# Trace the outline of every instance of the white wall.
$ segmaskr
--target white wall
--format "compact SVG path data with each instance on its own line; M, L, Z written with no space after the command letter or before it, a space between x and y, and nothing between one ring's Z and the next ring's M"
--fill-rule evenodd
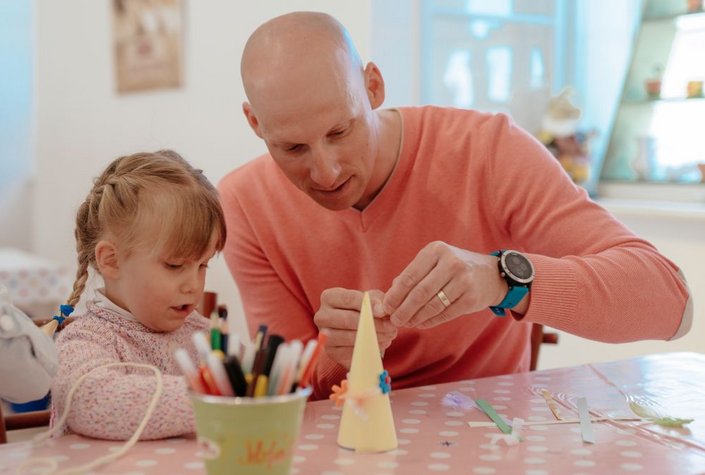
M34 229L31 250L75 269L73 227L75 211L90 188L93 178L113 159L123 154L172 147L204 172L215 183L228 171L263 152L264 146L249 129L240 110L244 98L239 75L240 53L249 34L266 19L288 11L313 10L329 12L347 25L364 58L369 51L370 21L370 1L332 2L324 0L304 0L245 2L224 0L184 1L185 85L181 89L118 96L115 91L111 36L112 20L109 0L35 0L36 18L36 157L37 171L32 218ZM219 302L228 304L231 313L242 316L236 288L221 258L210 267L206 288L219 292Z

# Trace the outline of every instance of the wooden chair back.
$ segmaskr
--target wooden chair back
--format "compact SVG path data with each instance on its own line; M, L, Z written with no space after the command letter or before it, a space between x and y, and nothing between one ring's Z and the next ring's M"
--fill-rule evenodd
M544 329L543 325L537 324L532 324L531 341L531 353L530 370L533 371L537 369L538 361L541 345L546 344L558 344L558 334L554 332L544 332Z

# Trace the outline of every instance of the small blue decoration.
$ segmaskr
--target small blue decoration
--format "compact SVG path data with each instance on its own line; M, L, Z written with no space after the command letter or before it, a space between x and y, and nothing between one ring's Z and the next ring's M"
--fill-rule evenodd
M74 310L73 306L66 304L64 304L60 306L60 311L61 315L66 317L70 315Z
M379 386L383 394L387 394L391 392L391 378L387 370L384 370L379 376Z
M74 307L70 305L66 304L62 304L64 305L60 305L60 315L56 315L52 317L52 319L57 321L60 326L70 314L74 311Z

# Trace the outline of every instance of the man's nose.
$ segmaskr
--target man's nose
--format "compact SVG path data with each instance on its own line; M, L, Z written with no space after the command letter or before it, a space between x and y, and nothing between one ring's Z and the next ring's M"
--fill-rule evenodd
M313 181L322 187L327 188L332 188L336 183L341 172L341 168L338 162L336 155L332 151L321 146L321 147L311 147L312 165L310 175Z

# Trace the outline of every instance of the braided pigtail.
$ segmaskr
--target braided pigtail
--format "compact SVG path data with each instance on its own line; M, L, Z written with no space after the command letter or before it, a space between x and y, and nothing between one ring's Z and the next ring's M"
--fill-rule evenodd
M111 166L99 177L95 181L93 188L79 208L76 217L75 235L78 266L72 291L67 301L68 306L75 307L86 287L89 274L88 272L91 265L95 266L95 248L104 231L100 216L100 208L106 186L106 182L114 171L115 167Z
M73 285L73 289L71 294L67 301L67 305L74 307L80 299L80 297L85 289L88 276L89 257L82 253L83 255L79 254L78 263L78 268L75 281Z

